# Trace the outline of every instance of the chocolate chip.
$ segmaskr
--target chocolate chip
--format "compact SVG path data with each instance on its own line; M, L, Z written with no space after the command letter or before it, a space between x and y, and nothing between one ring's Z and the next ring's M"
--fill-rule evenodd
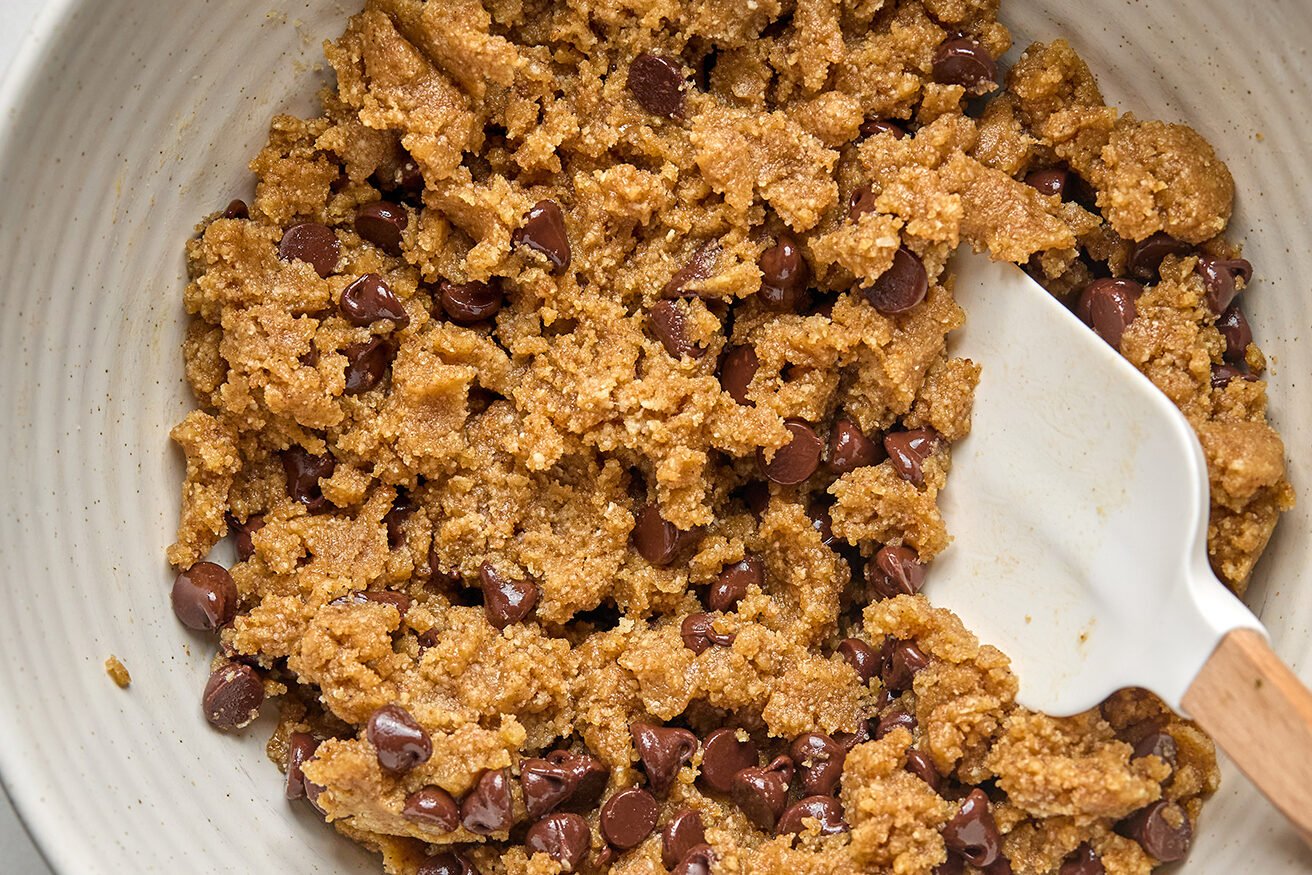
M674 120L682 115L685 100L686 80L681 66L678 61L649 53L642 53L635 58L630 66L626 84L628 90L643 109L652 114Z
M1253 271L1251 263L1243 259L1223 259L1208 255L1199 255L1195 271L1203 280L1209 306L1215 314L1220 314L1229 308L1238 293L1237 279L1241 278L1246 285L1251 282Z
M834 739L845 751L849 752L859 745L870 741L872 737L868 720L860 720L856 731L851 733L845 732L834 733ZM887 693L881 690L880 707L888 702L883 701L882 693Z
M896 315L907 311L924 301L928 291L928 274L920 257L906 246L902 246L896 251L891 267L878 277L872 286L861 291L862 295L879 312L886 315Z
M403 151L397 156L388 158L384 164L380 165L371 178L371 182L379 189L386 192L400 192L403 200L408 202L423 191L425 183L421 170L410 155Z
M358 591L334 599L328 603L333 606L371 604L378 604L389 605L396 608L399 614L404 617L412 605L411 597L403 593L387 591Z
M630 730L638 755L648 779L648 785L653 793L663 796L668 792L682 766L689 762L697 750L698 744L696 736L686 729L659 726L641 721L630 724Z
M526 758L521 764L520 779L528 816L533 819L539 818L562 806L584 808L594 804L604 790L609 776L607 768L597 758L584 754L577 754L564 750L550 752L546 758Z
M734 802L751 822L764 831L773 831L786 806L788 789L793 773L793 764L787 756L780 756L765 767L753 766L742 769L734 775L731 785L731 796Z
M1144 240L1134 244L1128 257L1127 268L1131 275L1141 280L1150 281L1157 279L1161 265L1167 256L1184 256L1193 251L1193 247L1187 243L1172 237L1164 232L1157 232Z
M687 616L681 624L681 635L684 646L695 654L701 654L713 645L728 647L732 645L736 637L735 633L720 633L714 627L714 618L705 613L694 613Z
M1231 304L1219 318L1216 324L1226 343L1226 347L1224 355L1227 361L1238 363L1244 362L1246 350L1253 340L1251 328L1238 304Z
M505 297L499 278L493 278L491 283L475 281L459 284L453 284L444 280L439 285L440 303L447 317L456 324L468 326L490 319L497 314L503 305Z
M540 588L532 581L507 578L496 571L490 563L485 562L480 567L479 572L486 616L491 624L498 629L503 629L514 623L522 622L532 613L540 597Z
M809 278L809 268L803 257L797 239L790 234L784 233L779 235L775 245L765 250L760 259L760 267L762 274L762 283L758 294L765 305L771 309L786 312L799 312L807 303L807 282Z
M303 732L294 732L289 734L286 766L285 799L294 800L306 798L306 779L302 770L303 765L314 756L320 742L313 735Z
M479 835L488 835L509 828L513 817L513 806L508 769L486 770L480 775L473 788L461 802L461 823L469 831Z
M366 392L378 386L384 379L396 355L396 346L386 338L375 337L367 342L349 345L341 351L346 361L344 375L344 394L353 396Z
M963 875L964 871L964 860L958 855L949 851L945 862L939 865L933 870L932 875Z
M429 856L421 863L416 871L416 875L479 875L478 871L464 854L446 851L434 854Z
M1174 738L1169 733L1159 730L1154 730L1145 735L1133 748L1132 760L1150 756L1156 756L1169 766L1172 772L1176 769L1178 757L1178 745Z
M754 348L750 345L730 347L721 362L719 379L722 387L738 404L744 405L749 404L748 392L749 386L759 367L759 360Z
M698 811L690 808L683 808L674 815L662 832L662 863L666 869L674 869L694 847L705 844L705 834L702 816Z
M717 858L712 846L703 844L691 848L677 866L672 870L671 875L711 875L713 865Z
M615 793L602 805L600 813L600 827L602 834L611 845L621 850L626 850L638 846L654 829L659 815L659 806L651 793L639 788L628 788Z
M832 529L832 517L830 511L831 504L827 496L818 495L808 504L807 513L812 529L818 534L823 545L832 548L837 541Z
M239 561L247 561L255 554L252 534L264 527L264 521L262 516L256 515L250 517L242 524L229 515L228 521L230 530L233 534L234 544Z
M402 254L403 234L409 223L409 217L404 207L387 201L378 201L373 203L362 205L357 211L354 223L355 230L361 238L373 244L388 254L398 256Z
M662 344L669 355L677 359L685 357L699 358L706 352L690 337L686 303L672 300L659 300L649 309L649 318L653 334Z
M797 736L790 745L789 754L795 766L804 793L809 796L834 796L841 778L846 755L846 750L830 736L822 733L812 732Z
M1085 288L1077 305L1077 312L1086 323L1092 326L1095 332L1115 348L1119 349L1124 332L1137 316L1136 300L1143 292L1143 287L1134 281L1126 279L1098 279Z
M820 836L833 835L848 831L850 828L844 819L842 805L835 798L825 795L814 795L802 799L786 809L779 818L776 831L777 835L800 834L808 829L805 820L814 819Z
M531 825L525 834L524 845L529 854L544 853L560 864L566 872L575 871L583 860L591 846L591 834L586 820L578 814L566 813L556 813L548 816Z
M770 501L770 490L767 482L760 480L756 480L747 483L735 492L750 512L759 520L768 508Z
M289 497L293 500L304 505L311 514L321 513L331 508L332 504L322 493L319 480L331 478L335 470L336 462L332 455L312 456L302 447L294 446L280 454L283 465Z
M887 133L892 134L895 139L900 140L906 136L906 131L901 125L885 119L868 119L859 126L859 132L862 137L872 137Z
M1059 871L1059 875L1105 875L1106 870L1099 856L1087 842L1079 846L1073 854L1066 858Z
M915 716L908 711L899 707L892 710L880 717L875 727L874 736L875 740L882 739L895 729L900 727L905 729L912 734L918 725Z
M568 269L572 260L570 243L562 210L553 200L541 200L530 209L521 226L514 234L514 242L525 246L545 256L551 265L554 273Z
M397 328L405 328L409 323L409 316L398 298L381 276L374 272L362 276L347 287L342 293L339 304L339 311L349 323L358 327L368 326L382 319L392 319Z
M710 240L701 244L693 253L688 263L678 270L664 286L661 294L661 298L676 298L697 294L687 289L687 285L705 280L713 274L721 249L719 241Z
M304 223L293 226L285 232L279 245L278 256L283 261L303 261L309 263L320 277L326 278L335 272L340 253L340 244L335 234L330 228L318 223Z
M742 560L723 569L717 579L711 586L708 594L707 603L711 610L725 612L734 610L741 599L746 597L752 586L761 587L764 581L764 564L760 557L749 555Z
M228 204L221 217L228 219L244 220L249 218L249 210L247 205L243 200L235 199Z
M238 608L239 592L229 572L221 566L210 562L198 562L189 569L178 574L172 588L171 599L174 612L183 625L194 630L213 631L231 622Z
M796 485L805 481L817 470L822 450L822 443L812 427L802 419L788 418L784 423L791 436L790 442L775 450L773 458L767 461L764 449L758 450L758 464L763 474L772 481L784 485Z
M1192 826L1186 812L1176 803L1160 800L1134 813L1117 825L1117 832L1138 842L1148 855L1163 863L1175 862L1182 859L1188 854L1193 838Z
M204 689L202 701L205 716L210 723L221 730L231 730L243 728L256 719L265 696L263 681L252 667L238 662L228 662L213 671Z
M875 212L877 208L877 198L870 186L862 186L853 191L849 197L848 208L848 220L855 222L864 214Z
M901 691L911 689L914 676L929 665L930 659L911 641L897 641L891 648L883 669L882 678L885 685L890 690Z
M737 737L738 729L722 728L713 731L704 739L700 778L705 785L718 792L727 793L731 789L734 775L743 769L758 765L758 749L750 738L744 741Z
M912 748L907 751L905 770L918 777L928 785L936 793L940 792L942 784L941 776L930 758L918 749Z
M641 508L635 515L635 524L631 534L631 540L639 555L653 565L666 566L681 558L697 543L697 533L693 531L682 532L662 517L657 506L648 504Z
M981 790L975 787L962 803L958 812L941 828L940 832L947 847L961 855L965 861L978 868L983 868L994 863L1001 855L1001 837L989 807L988 796Z
M313 782L307 778L304 778L305 798L312 808L320 814L326 816L326 812L320 803L320 797L326 788Z
M937 83L947 85L960 85L969 92L983 92L985 85L991 85L996 79L997 70L995 60L978 42L965 37L947 40L937 48L933 60L933 78Z
M913 595L919 592L923 586L925 577L925 566L920 563L916 552L908 547L889 545L881 548L867 565L865 573L867 582L881 598L893 598L900 595Z
M877 652L871 645L857 638L847 638L840 642L837 649L840 654L856 672L862 682L866 683L881 671L881 661Z
M1069 178L1069 172L1060 168L1051 168L1032 172L1026 176L1025 183L1039 191L1042 195L1063 197Z
M894 432L884 437L884 447L890 461L899 477L919 488L924 485L923 464L936 450L940 439L938 433L928 426L900 432Z
M404 802L402 814L405 819L445 832L454 831L460 825L459 807L454 798L445 790L435 785L428 785L408 795Z
M840 475L848 473L860 467L878 464L884 457L882 446L869 439L850 418L844 416L837 419L830 433L828 449L828 466L835 473Z
M375 748L377 760L384 770L395 775L405 774L428 761L432 753L432 743L428 734L405 709L395 704L390 704L375 710L368 720L366 738Z
M406 519L413 514L413 508L402 497L398 497L398 503L384 516L383 521L386 530L389 549L397 550L406 544L406 534L402 527Z

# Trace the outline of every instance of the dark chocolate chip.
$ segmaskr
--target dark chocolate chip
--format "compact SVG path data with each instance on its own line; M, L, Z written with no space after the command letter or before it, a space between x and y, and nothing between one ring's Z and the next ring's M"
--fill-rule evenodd
M560 750L554 751L545 758L530 758L522 761L520 778L527 812L531 819L539 818L562 806L584 808L594 803L605 788L610 773L603 764L593 756Z
M621 850L627 850L637 846L654 831L659 813L659 806L652 794L642 788L628 788L615 793L601 807L599 820L601 832L609 844Z
M509 828L513 818L513 803L510 786L509 769L499 769L482 772L474 787L461 802L461 823L469 831L479 835L489 835Z
M958 812L941 828L940 832L949 850L954 851L976 868L984 868L996 862L1001 854L1001 837L990 809L988 798L982 789L974 788L962 803Z
M814 819L817 823L819 835L835 835L851 829L844 819L842 806L837 799L826 795L814 795L802 799L786 809L779 818L776 831L778 835L799 834L807 830L806 820Z
M847 750L830 736L822 733L813 732L801 735L794 739L789 748L789 754L795 766L804 793L809 796L826 796L835 794L841 778Z
M1132 276L1144 281L1152 281L1158 278L1161 265L1167 256L1184 256L1193 251L1193 247L1187 243L1172 237L1164 232L1158 232L1133 245L1128 258L1127 268Z
M230 530L233 535L234 544L239 561L248 561L255 553L252 535L264 527L263 517L258 515L252 515L243 524L229 515L228 521Z
M1222 389L1235 379L1240 379L1250 382L1256 381L1257 377L1241 368L1227 364L1221 364L1212 366L1212 371L1210 384L1213 389Z
M505 297L499 277L494 279L489 283L474 281L458 284L453 284L444 280L439 285L440 303L447 318L459 325L472 325L490 319L498 313L503 305Z
M1060 168L1051 168L1032 172L1026 176L1025 183L1034 188L1044 195L1060 197L1064 196L1069 178L1069 172Z
M377 591L358 591L334 599L328 603L334 606L350 605L373 604L389 605L395 608L402 617L406 615L412 605L411 597L403 593L381 590Z
M661 298L676 298L697 294L687 289L687 285L705 280L713 274L717 263L721 248L718 240L710 240L701 244L693 253L688 263L678 270L665 285L662 290Z
M406 535L402 524L412 515L414 510L402 496L398 496L397 502L384 517L383 521L386 531L389 549L397 550L406 544Z
M706 352L690 337L690 327L685 303L673 300L659 300L649 310L649 318L653 334L662 344L669 355L677 359L685 357L699 358Z
M937 83L947 85L960 85L969 92L984 91L983 86L994 84L997 73L996 63L992 57L977 41L964 37L946 40L937 48L933 60L933 78Z
M863 186L854 190L849 197L848 206L848 217L850 221L856 222L862 215L876 211L877 198L870 186Z
M682 115L685 99L686 79L679 61L648 53L642 53L635 58L630 66L626 84L628 90L643 109L652 114L674 120Z
M1192 844L1193 834L1192 825L1186 812L1176 803L1160 800L1132 814L1117 826L1117 832L1138 842L1148 855L1163 863L1175 862L1186 857Z
M942 784L941 776L930 758L918 749L912 748L907 751L905 769L922 780L936 793L940 792Z
M739 602L748 594L752 586L761 587L764 581L764 563L758 556L748 555L742 560L725 567L710 588L707 599L707 603L711 610L725 612L734 610Z
M806 481L818 467L823 447L821 440L810 425L802 419L788 418L784 423L791 436L790 442L775 450L772 458L767 461L764 449L758 450L758 463L762 472L769 480L782 485L795 485Z
M490 563L484 562L480 567L479 572L486 616L491 624L498 629L503 629L510 625L525 620L533 611L540 597L540 588L533 581L507 578L496 571Z
M411 202L423 191L425 184L422 173L418 165L410 155L403 152L401 158L389 158L387 162L376 170L371 179L374 185L382 191L391 193L399 192L403 201Z
M545 256L555 272L567 270L572 260L570 243L563 213L558 204L550 200L541 200L530 209L521 226L514 234L514 241Z
M885 456L882 445L871 440L850 418L843 416L836 420L829 437L828 467L835 473L840 475L848 473L858 468L876 464L882 461Z
M940 438L937 432L927 426L900 432L894 432L884 437L884 446L889 459L898 475L918 488L924 485L923 463L928 460L937 448Z
M720 633L714 627L714 617L705 613L694 613L686 616L681 625L681 635L684 646L695 654L701 654L713 645L728 647L732 645L736 637L735 633Z
M210 562L198 562L189 569L178 574L172 588L171 599L174 612L183 625L194 630L213 631L231 622L237 611L239 595L236 585L228 571L221 566Z
M767 832L773 831L786 806L789 784L793 774L792 762L787 756L777 758L765 767L753 766L742 769L733 776L731 787L731 796L734 802L754 825Z
M1247 347L1253 342L1251 327L1238 304L1232 304L1218 319L1216 326L1224 338L1226 345L1224 356L1226 360L1235 363L1244 363Z
M1083 843L1063 863L1059 871L1059 875L1105 875L1106 871L1100 857L1088 843Z
M1237 279L1242 279L1246 285L1251 282L1253 271L1251 263L1243 259L1223 259L1208 255L1199 255L1195 271L1203 280L1209 306L1215 314L1220 314L1229 308L1238 293Z
M748 392L749 386L759 367L759 360L754 348L750 345L730 347L721 362L719 379L722 387L738 404L749 405Z
M840 654L856 672L862 682L867 682L881 672L881 661L878 653L871 645L857 638L847 638L839 643L838 650Z
M818 495L808 504L807 513L813 530L818 534L823 545L832 548L837 541L832 528L832 517L830 511L831 502L827 500L828 496Z
M631 534L631 540L639 555L653 565L666 566L681 558L696 544L698 533L694 531L682 532L662 517L657 506L648 504L635 513L635 524Z
M228 219L233 219L244 220L249 218L249 210L247 205L243 200L235 199L228 204L221 217Z
M760 259L760 267L762 274L762 283L758 294L765 305L774 310L786 312L798 312L804 308L807 302L807 283L810 273L797 240L790 234L784 233L779 236L775 245L765 250Z
M531 825L525 834L524 845L529 854L544 853L560 864L566 872L576 871L584 859L591 845L591 834L586 820L581 815L570 813L556 813L548 816Z
M868 720L859 720L856 732L840 732L834 733L834 740L848 752L858 746L871 740L872 736ZM887 703L881 694L880 701L880 707Z
M1143 287L1135 281L1126 279L1098 279L1087 286L1081 295L1077 307L1077 313L1087 324L1091 325L1096 333L1118 350L1125 331L1137 316L1136 301L1143 292Z
M902 246L896 251L891 267L878 277L872 286L861 291L866 300L879 312L886 315L894 315L906 312L923 301L928 293L928 274L920 257L906 246Z
M335 272L340 253L340 244L335 234L330 228L318 223L302 223L289 228L284 234L279 245L279 258L284 261L303 261L309 263L321 277L326 278Z
M1178 745L1174 738L1169 733L1159 730L1153 730L1144 736L1134 747L1132 759L1136 759L1148 756L1155 756L1162 760L1174 772L1178 759Z
M464 854L446 851L427 856L416 871L416 875L479 875L479 871L468 859Z
M648 779L648 784L654 794L663 796L668 792L681 768L691 760L697 749L698 743L696 736L686 729L659 726L640 721L631 724L630 731L638 754Z
M360 327L368 326L382 319L392 319L398 329L409 325L409 317L401 302L379 274L370 273L362 276L346 288L342 293L339 304L339 309L344 318L353 325Z
M932 875L963 875L964 871L964 862L961 856L949 851L945 862L939 865L933 870Z
M929 665L930 659L911 641L898 641L891 647L882 672L882 678L886 687L891 690L900 691L911 689L914 676Z
M306 787L307 781L302 770L303 766L315 753L320 742L313 735L303 732L294 732L289 734L286 764L285 791L285 798L289 800L303 799L307 797Z
M908 547L889 545L881 548L867 565L865 573L867 582L880 598L893 598L900 595L913 595L919 592L923 586L925 578L925 566L920 563L917 553Z
M900 140L906 136L906 131L900 124L884 119L868 119L859 126L859 132L862 137L872 137L887 133L892 134L895 139Z
M750 738L744 741L737 737L738 730L731 728L721 728L710 733L703 743L703 754L701 766L700 780L713 790L723 793L730 792L734 775L743 769L758 765L758 748Z
M459 807L455 799L447 791L436 785L429 785L409 794L404 801L402 814L405 819L445 832L454 831L460 825Z
M210 723L221 730L231 730L243 728L256 719L265 696L263 681L252 667L238 662L230 662L221 665L213 671L204 689L202 703L205 716Z
M712 847L707 844L701 844L690 849L676 867L672 870L671 875L711 875L713 866L717 857Z
M393 256L398 256L402 254L403 234L409 223L409 217L404 207L385 201L379 201L361 206L357 211L354 226L360 237Z
M908 711L899 707L892 710L880 717L875 727L874 736L876 740L883 738L895 729L900 727L905 729L912 734L918 725L915 716Z
M683 808L673 816L662 832L662 863L666 869L674 869L694 847L705 844L705 833L703 820L700 812L690 808Z
M331 508L332 504L322 493L319 480L331 478L335 470L336 461L330 454L322 456L312 456L301 446L293 446L281 454L289 498L304 505L311 514L321 513Z
M381 384L396 355L396 345L384 337L375 337L367 342L349 345L341 351L346 361L344 375L344 395L357 395L367 392Z
M389 704L376 710L369 718L366 731L366 738L375 748L377 760L384 770L395 775L405 774L428 761L432 753L432 743L428 734L405 709L395 704Z

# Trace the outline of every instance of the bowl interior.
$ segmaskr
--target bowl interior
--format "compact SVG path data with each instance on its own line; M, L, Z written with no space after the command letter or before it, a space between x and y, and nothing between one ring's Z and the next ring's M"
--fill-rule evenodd
M263 756L267 725L233 738L210 731L198 708L212 646L178 626L168 606L169 571L162 557L175 527L181 461L166 434L190 406L181 368L183 243L200 217L252 191L246 162L261 145L274 112L310 112L324 73L321 46L361 4L355 0L267 0L259 5L173 0L163 12L157 0L51 2L0 94L9 122L0 136L0 252L1 348L11 371L0 385L0 450L11 511L0 520L0 549L9 561L0 583L5 620L0 652L0 771L56 870L68 873L286 870L329 873L377 872L376 862L320 825L307 807L287 805L277 773ZM1003 14L1022 47L1030 39L1068 38L1088 59L1112 101L1143 115L1190 122L1211 138L1234 171L1241 193L1235 227L1259 273L1246 302L1257 338L1273 359L1273 413L1287 440L1295 485L1308 483L1312 406L1299 376L1312 372L1312 353L1300 343L1312 324L1308 290L1312 252L1303 242L1304 205L1312 200L1305 154L1312 137L1312 114L1298 93L1311 74L1312 21L1300 0L1264 0L1261 11L1219 0L1142 4L1121 0L1006 0ZM1304 872L1308 854L1272 810L1233 771L1204 817L1190 872ZM1276 647L1307 678L1312 677L1312 597L1301 593L1312 555L1306 506L1286 516L1248 599L1270 629ZM101 666L111 652L125 661L135 679L127 692L114 688Z

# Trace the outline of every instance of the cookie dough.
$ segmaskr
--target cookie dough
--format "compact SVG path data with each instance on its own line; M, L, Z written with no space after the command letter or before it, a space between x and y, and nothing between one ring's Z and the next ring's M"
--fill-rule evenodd
M256 196L208 218L188 246L186 373L198 405L172 432L187 459L172 604L184 624L217 633L220 648L202 703L214 726L237 731L275 697L282 717L268 752L286 771L286 793L377 853L392 875L602 873L1141 873L1183 856L1218 773L1210 740L1145 692L1125 691L1078 718L1056 719L1018 708L1008 660L918 593L950 538L936 504L955 443L967 434L979 364L947 355L946 337L968 317L953 301L949 257L961 244L1025 266L1173 398L1200 433L1212 477L1211 555L1218 574L1240 593L1291 495L1280 437L1265 423L1264 361L1239 308L1253 269L1224 237L1235 191L1228 169L1194 131L1118 113L1069 44L1033 45L1003 77L995 63L1011 46L992 0L654 0L641 4L370 0L326 52L336 76L316 119L278 117L253 167ZM230 534L238 556L231 569L203 559Z

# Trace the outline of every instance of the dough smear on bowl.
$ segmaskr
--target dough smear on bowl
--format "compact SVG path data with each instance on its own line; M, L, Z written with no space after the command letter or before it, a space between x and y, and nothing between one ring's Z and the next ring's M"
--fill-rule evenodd
M1265 422L1264 361L1240 309L1253 269L1224 236L1235 191L1227 167L1191 128L1138 119L1106 105L1088 68L1065 42L1032 46L1004 76L994 64L1011 43L989 0L704 0L637 3L370 0L326 52L337 77L316 119L275 118L267 147L253 160L256 195L208 218L188 247L186 371L198 405L172 433L187 457L172 604L184 624L218 633L219 651L202 705L216 727L239 730L276 696L282 719L268 751L285 768L287 793L381 856L388 873L955 873L1143 873L1183 855L1218 774L1210 740L1146 693L1126 690L1082 716L1059 720L1017 708L1009 660L917 593L950 538L936 505L955 443L967 434L979 364L947 356L946 337L964 321L945 264L961 243L1028 268L1169 395L1200 433L1212 478L1210 550L1216 572L1239 593L1291 496L1280 437ZM229 570L204 559L231 533L240 558Z

